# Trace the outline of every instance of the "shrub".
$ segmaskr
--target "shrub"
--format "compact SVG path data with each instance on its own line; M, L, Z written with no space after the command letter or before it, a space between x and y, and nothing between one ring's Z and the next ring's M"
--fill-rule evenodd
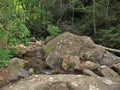
M28 39L27 37L28 37L30 33L28 29L25 24L21 24L23 23L19 24L18 22L18 24L11 26L9 31L10 35L8 40L8 44L11 45L13 45L21 43L25 43L29 40Z
M9 60L12 55L11 54L11 50L8 50L0 48L0 67L3 67L8 65L9 64Z
M47 31L49 32L51 36L55 36L59 34L60 32L59 28L56 26L52 25L48 25Z
M120 33L119 29L120 31L120 26L116 26L118 27L112 27L108 29L105 29L101 30L101 34L100 32L101 37L98 38L100 39L98 39L101 44L105 46L107 46L113 48L119 48L120 50Z

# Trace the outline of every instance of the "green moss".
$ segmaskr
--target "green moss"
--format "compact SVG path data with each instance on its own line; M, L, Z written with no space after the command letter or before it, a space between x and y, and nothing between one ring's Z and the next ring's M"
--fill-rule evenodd
M75 67L75 63L71 63L68 65L68 69L73 69Z
M81 41L79 40L81 39L77 38L76 37L75 42L79 43Z
M62 68L62 66L63 60L61 59L57 59L59 60L55 60L57 61L53 64L56 66L60 68Z
M91 59L97 59L98 55L99 54L94 54L96 53L92 54L92 55L88 57Z
M68 32L66 32L56 37L47 43L48 44L44 46L44 52L45 50L46 54L50 54L48 53L50 52L56 48L57 41L58 43L59 41L67 38L67 39L70 38L78 37L77 36ZM79 43L79 38L78 41ZM76 38L76 39L77 39L78 38Z
M47 55L48 53L49 55L49 51L50 52L54 49L56 44L54 43L56 42L53 42L49 43L43 48Z
M93 60L98 59L98 56L99 58L97 51L96 53L92 53L91 55L91 53L87 54L84 54L84 58L88 59L92 59Z

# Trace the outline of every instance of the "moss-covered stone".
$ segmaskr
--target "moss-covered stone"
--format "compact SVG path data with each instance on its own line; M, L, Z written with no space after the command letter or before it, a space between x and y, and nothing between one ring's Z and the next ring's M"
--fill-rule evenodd
M62 67L65 69L67 69L70 65L70 67L74 65L69 64L71 63L75 63L75 65L74 70L75 68L80 69L79 64L84 62L84 61L80 61L80 59L82 59L86 61L86 60L88 61L92 61L93 63L97 63L103 65L112 65L111 62L115 62L117 57L116 57L113 55L106 52L104 48L99 45L95 44L90 37L84 36L78 36L68 32L66 32L62 34L53 39L46 44L43 48L45 52L47 55L47 60L46 58L47 65L53 69L57 67L56 66L60 63L54 63L60 60L58 59L61 58L63 59ZM68 56L70 56L70 59L72 60L66 59L70 62L66 62L64 58ZM73 58L76 57L77 55L78 59ZM82 65L82 67L84 67L83 63Z

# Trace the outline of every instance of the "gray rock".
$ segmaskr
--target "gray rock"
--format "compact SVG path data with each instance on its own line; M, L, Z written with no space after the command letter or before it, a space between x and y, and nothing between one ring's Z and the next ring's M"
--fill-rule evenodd
M88 69L84 69L83 72L86 76L87 75L94 77L100 77L92 71Z
M92 70L97 69L100 65L97 64L91 61L81 61L79 57L77 56L69 55L71 56L67 56L63 59L62 66L64 70L82 70L86 68Z
M119 90L120 88L120 78L108 78L92 77L80 75L33 75L28 78L21 80L20 81L13 84L11 84L0 89L3 90Z
M110 68L106 66L102 66L97 70L105 77L119 77L119 75L114 71Z
M106 66L112 67L114 65L112 64L120 63L120 57L118 57L112 53L111 53L107 51L105 51L102 59L100 61L99 59L99 64L104 65L108 65Z
M120 62L120 57L118 57L113 54L106 51L102 46L95 44L91 38L86 36L78 36L68 32L67 32L58 36L47 43L43 48L46 53L48 56L46 60L47 65L53 69L59 68L60 70L61 64L62 64L63 69L68 70L69 65L66 64L66 61L64 61L67 56L70 56L70 60L67 60L71 62L72 64L74 61L75 65L71 65L76 67L72 67L73 70L77 68L78 69L82 69L86 68L91 70L99 67L99 65L105 65L111 67L112 67L113 64ZM78 57L79 59L79 60L74 58L74 57ZM87 62L84 61L88 61L89 62ZM82 62L86 62L85 63L84 63ZM80 62L80 67L79 65ZM62 61L63 63L61 63Z
M29 72L24 69L25 65L27 62L24 60L18 58L14 58L10 60L10 65L9 63L7 77L5 78L8 78L6 79L10 81L19 79L19 77L24 77L24 78L29 76Z
M112 66L120 75L120 63L116 63L118 64L113 64L113 66Z
M13 49L13 53L17 56L20 57L24 54L25 55L26 53L29 57L32 53L33 52L37 50L37 49L41 49L41 48L44 44L44 42L42 41L37 41L35 42L30 42L29 41L28 46L26 46L23 44L17 44L19 45L8 47L11 49Z
M56 53L51 53L51 55L50 53L46 59L46 64L52 69L61 69L62 61L58 56L59 55L54 54Z
M67 56L63 59L62 66L64 70L80 70L80 61L78 56L74 56L70 55L72 56Z
M100 65L95 63L91 61L86 61L80 64L80 69L86 69L84 68L91 70L92 70L96 69L100 67Z

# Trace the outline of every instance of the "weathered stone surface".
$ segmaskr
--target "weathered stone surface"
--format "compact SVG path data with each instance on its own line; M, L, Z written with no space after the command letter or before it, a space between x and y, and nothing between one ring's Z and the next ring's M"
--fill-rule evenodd
M85 61L79 60L81 59L77 56L71 56L73 55L69 56L66 56L63 60L62 65L63 69L68 70L82 70L86 68L87 69L93 70L98 68L99 66L99 65L91 61Z
M61 69L61 63L62 61L56 53L50 53L46 59L46 63L50 68L55 69Z
M68 67L71 66L71 62L72 63L72 69L82 69L87 68L91 70L98 68L101 65L106 65L110 67L112 67L113 64L120 62L120 57L118 57L113 54L106 51L105 50L103 47L94 43L91 38L84 36L79 36L72 34L68 32L67 32L58 36L52 40L47 43L44 47L44 51L45 51L47 55L46 62L49 67L53 69L57 69L55 68L61 69L61 65L63 69L67 70ZM65 58L69 56L70 56L69 59ZM73 65L74 62L75 65Z
M12 47L9 47L14 50L14 54L21 56L21 55L26 53L27 47L22 44L17 45Z
M44 42L42 41L38 41L34 42L30 42L29 41L28 46L26 46L23 44L19 44L15 46L9 47L10 48L14 50L14 54L16 54L18 56L22 55L27 53L29 56L29 51L30 53L35 51L36 51L36 50L41 48L44 44Z
M118 57L111 53L107 51L105 51L102 59L100 60L99 61L100 64L102 65L106 65L110 67L112 67L114 64L119 63L120 63L120 57Z
M8 79L7 81L6 76L8 72L8 68L6 67L4 68L0 68L0 88L3 87L3 86L8 84Z
M97 69L100 65L95 63L91 61L86 61L82 63L81 62L79 66L81 70L86 69L84 68L91 70Z
M88 69L84 69L83 72L86 76L87 75L94 77L100 77L92 71Z
M28 68L32 68L35 73L41 73L43 68L44 68L45 64L45 54L42 48L42 47L44 44L44 42L43 41L39 41L35 40L35 42L30 42L29 41L28 46L23 45L25 44L20 44L9 48L12 48L14 51L15 56L21 58L26 61L27 61L27 64L25 68L28 70L30 69Z
M29 61L28 62L26 66L27 69L32 68L35 73L41 73L43 68L47 66L46 65L44 58L44 54L43 56L44 52L43 54L42 50L38 49L36 51L32 51L28 53L25 54L27 55L23 58L25 61Z
M95 77L91 77L80 75L35 75L33 76L32 76L28 78L21 80L19 82L12 84L9 85L2 88L0 89L3 90L119 90L120 88L120 78L105 78Z
M26 62L27 60L28 62L26 66L26 69L29 70L29 69L33 69L33 73L38 73L36 74L40 73L38 74L42 73L42 71L46 66L45 60L44 62L42 59L41 59L34 57L26 57L24 58ZM31 73L31 70L30 71Z
M80 69L80 61L78 56L67 56L63 59L62 66L64 70L69 70Z
M116 63L118 64L113 64L113 66L112 66L120 75L120 63Z
M7 78L6 76L7 80L11 81L12 80L16 80L20 77L28 77L29 75L28 71L27 71L24 69L25 65L27 62L24 60L18 58L14 58L10 60L10 65L9 63L8 69Z
M102 66L98 69L101 74L106 77L119 77L119 75L114 71L110 68L106 66Z

